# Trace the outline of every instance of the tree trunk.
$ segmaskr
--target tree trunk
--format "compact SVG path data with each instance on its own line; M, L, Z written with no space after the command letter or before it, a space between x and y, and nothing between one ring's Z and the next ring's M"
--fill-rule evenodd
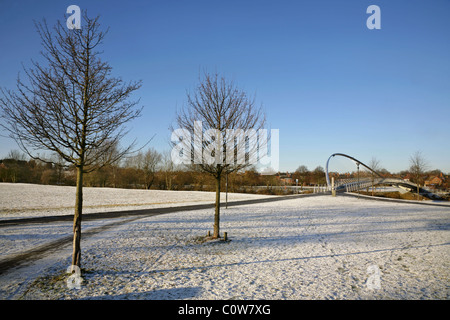
M374 196L374 175L372 171L372 196Z
M417 198L418 202L420 199L419 184L418 182L417 184Z
M153 175L151 179L151 180L146 183L146 189L149 190L150 190L150 189L153 184L155 176Z
M73 248L72 261L72 265L77 265L75 266L81 267L80 261L81 257L81 249L80 245L81 237L81 226L82 216L83 194L83 167L77 167L77 172L76 193L75 212L74 216L73 225Z
M214 229L213 238L218 238L221 236L219 235L220 227L220 189L221 175L218 175L218 177L216 177L216 193L215 208L214 225Z

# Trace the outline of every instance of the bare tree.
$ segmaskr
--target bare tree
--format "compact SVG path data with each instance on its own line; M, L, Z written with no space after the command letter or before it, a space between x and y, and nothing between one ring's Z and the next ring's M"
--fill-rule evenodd
M410 168L409 170L412 175L413 176L416 183L417 189L417 198L419 201L420 197L419 190L422 179L425 172L428 168L429 166L427 161L423 155L421 151L416 151L410 158Z
M26 155L20 151L18 150L10 150L10 151L7 155L5 159L12 159L18 161L25 161L26 159Z
M171 156L171 152L166 150L167 151L163 151L162 156L161 169L164 173L165 187L166 190L171 190L172 188L172 182L174 178L175 174L176 166L172 160Z
M374 156L373 156L368 165L371 168L376 172L378 172L381 168L381 162ZM372 196L374 196L374 188L375 174L372 170L368 173L371 175L372 189ZM370 170L365 170L368 171Z
M256 107L254 100L249 98L247 94L236 86L232 81L228 81L216 74L212 75L204 72L195 91L187 94L187 106L178 112L176 119L176 123L185 137L175 140L172 156L180 151L193 168L209 173L216 179L216 191L213 238L219 238L220 224L220 188L222 175L243 169L250 165L254 164L254 160L259 150L264 149L262 144L258 146L256 142L256 132L265 126L265 115L261 108Z
M65 163L64 159L57 153L54 153L51 158L50 158L54 165L55 172L56 178L56 183L61 186L63 179Z
M131 160L132 166L139 170L142 174L142 180L146 189L150 189L154 181L157 168L161 161L162 157L160 153L153 148L149 148L145 153L140 152L134 156Z
M84 11L83 16L85 22L82 28L70 30L59 21L50 31L45 21L35 24L43 47L41 54L45 65L32 60L32 68L24 69L28 82L24 82L19 77L17 81L17 91L1 89L0 104L5 125L2 125L25 152L33 158L48 162L52 161L39 155L39 150L48 150L57 154L67 163L76 167L77 172L75 209L73 227L73 246L72 265L80 267L81 250L80 246L83 196L83 174L93 171L119 159L134 147L134 143L118 152L111 152L127 132L124 124L140 115L141 108L136 108L137 102L129 102L130 95L141 86L140 82L131 82L126 84L119 78L111 77L111 68L107 62L102 61L98 50L104 39L106 32L100 30L99 17L90 19Z

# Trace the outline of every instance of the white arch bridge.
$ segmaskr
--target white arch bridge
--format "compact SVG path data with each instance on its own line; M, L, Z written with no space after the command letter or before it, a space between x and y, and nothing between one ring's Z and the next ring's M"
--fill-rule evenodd
M378 185L387 185L413 192L417 192L417 185L411 182L396 178L384 178L379 173L360 161L348 155L341 153L334 153L328 158L325 171L327 183L329 190L333 189L337 192L343 192L356 191ZM349 179L339 179L334 182L334 186L331 185L328 168L330 159L336 156L345 157L354 161L357 167L358 177ZM433 200L443 200L442 198L424 187L419 187L419 194ZM359 169L360 165L369 170L373 174L369 177L359 177Z

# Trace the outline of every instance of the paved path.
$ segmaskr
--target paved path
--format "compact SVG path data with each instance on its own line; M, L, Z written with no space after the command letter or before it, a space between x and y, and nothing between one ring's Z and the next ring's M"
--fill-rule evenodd
M203 204L162 208L143 209L122 211L116 211L96 213L84 214L82 218L85 221L103 219L114 219L115 221L99 227L89 229L82 232L82 238L84 239L101 232L136 220L152 216L182 211L201 210L203 209L214 208L214 203ZM45 256L47 253L55 251L71 243L74 237L70 235L17 254L11 255L4 259L0 260L0 275L9 271L10 269L19 267L22 265L27 265ZM68 221L69 222L73 220L73 215L64 215L62 216L51 216L32 218L27 218L4 220L0 220L0 228L5 228L10 226L14 226L26 224L42 224L54 222ZM302 195L293 195L256 199L228 202L228 206L233 206L285 200L297 198L315 196L324 194L306 194ZM113 218L128 218L126 219L116 220ZM226 205L222 202L222 206Z

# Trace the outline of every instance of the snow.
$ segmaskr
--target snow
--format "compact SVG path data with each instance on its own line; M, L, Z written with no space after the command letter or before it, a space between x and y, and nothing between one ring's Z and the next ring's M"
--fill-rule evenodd
M29 265L0 275L0 299L258 299L450 299L450 208L376 201L349 197L319 196L222 208L221 231L227 232L230 241L199 241L213 226L213 209L177 212L157 216L119 219L125 223L82 240L82 255L83 281L80 289L68 289L65 277L57 281L70 264L71 245L66 246ZM7 255L11 255L36 245L71 233L71 223L53 223L49 224L0 227L1 260ZM98 189L96 204L107 203L115 189ZM121 197L135 204L138 197L134 190L120 190ZM111 223L113 220L83 222L83 230ZM64 192L59 193L55 190L54 197L61 197L49 205L66 206ZM374 270L379 270L379 289L369 285ZM180 193L179 200L202 199L197 193ZM159 201L168 203L172 196L167 193ZM28 209L33 201L30 195L26 200Z
M83 187L83 212L86 213L153 208L173 206L179 206L209 203L215 203L215 192L153 190L135 189L103 188ZM0 183L0 220L7 219L60 215L73 215L76 191L75 187L63 186L41 185L18 183ZM268 196L264 195L234 193L228 193L228 201L233 201L263 198ZM221 202L225 201L226 193L221 193Z

